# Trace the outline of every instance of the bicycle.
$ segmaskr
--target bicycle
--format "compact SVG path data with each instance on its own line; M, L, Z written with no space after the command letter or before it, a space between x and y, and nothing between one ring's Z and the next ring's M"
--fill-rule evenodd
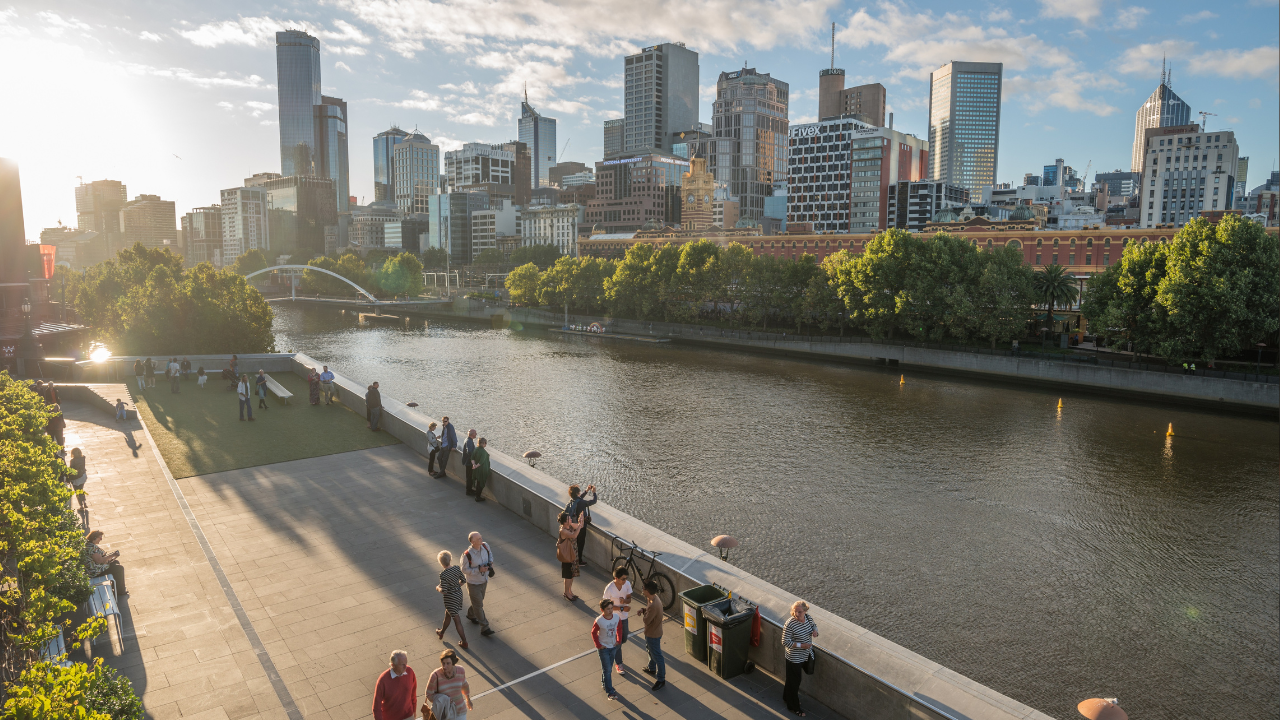
M674 605L676 598L675 587L669 576L657 569L657 557L663 553L645 551L632 542L615 536L612 544L620 553L612 559L611 570L626 567L638 594L645 583L652 580L658 585L657 596L662 604L663 610L669 612ZM648 574L641 573L636 561L638 552L641 560L647 559L649 563Z

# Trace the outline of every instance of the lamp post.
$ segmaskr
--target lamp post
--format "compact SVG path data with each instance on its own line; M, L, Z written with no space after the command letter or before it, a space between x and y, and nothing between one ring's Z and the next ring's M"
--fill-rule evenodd
M1256 344L1257 350L1257 374L1261 374L1260 367L1260 363L1261 353L1266 344L1261 342Z
M24 333L20 340L17 353L20 366L20 373L24 376L28 375L26 364L26 359L35 357L35 341L31 326L31 319L32 305L28 297L24 297L20 307L24 317Z

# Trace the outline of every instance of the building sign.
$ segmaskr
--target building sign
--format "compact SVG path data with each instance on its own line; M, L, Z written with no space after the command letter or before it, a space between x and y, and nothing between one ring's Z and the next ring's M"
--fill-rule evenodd
M638 162L644 158L625 158L623 159L619 159L609 160L603 161L602 165L614 165L618 164Z
M819 125L803 125L801 126L793 126L790 131L790 137L795 138L811 137L819 134Z

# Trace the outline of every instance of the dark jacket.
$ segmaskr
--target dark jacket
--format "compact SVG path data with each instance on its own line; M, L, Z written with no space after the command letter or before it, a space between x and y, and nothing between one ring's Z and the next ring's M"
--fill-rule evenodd
M566 511L569 515L571 519L576 520L580 512L584 515L584 520L589 523L591 519L591 515L588 508L597 503L597 495L595 491L590 491L592 498L588 501L585 497L585 493L574 499L569 502L566 507Z
M468 437L465 443L464 443L462 451L464 463L468 462L476 449L476 445L474 440Z
M441 437L441 449L456 449L458 444L456 435L452 422L442 428Z
M379 389L370 387L366 395L366 404L368 409L381 409L382 406Z

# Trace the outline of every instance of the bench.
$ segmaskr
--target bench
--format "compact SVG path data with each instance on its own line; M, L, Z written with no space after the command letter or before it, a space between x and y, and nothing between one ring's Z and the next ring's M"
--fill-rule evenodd
M109 574L91 578L92 592L87 602L88 609L87 613L91 618L100 615L107 619L114 615L118 633L121 629L121 616L119 611L117 598L112 578ZM92 640L96 641L96 637Z
M289 399L293 397L293 393L284 388L282 385L268 374L264 374L267 387L279 400L285 404L289 404Z
M62 633L60 629L58 634L47 642L40 650L40 660L53 663L65 667L69 667L73 664L65 656L66 654L65 641Z

